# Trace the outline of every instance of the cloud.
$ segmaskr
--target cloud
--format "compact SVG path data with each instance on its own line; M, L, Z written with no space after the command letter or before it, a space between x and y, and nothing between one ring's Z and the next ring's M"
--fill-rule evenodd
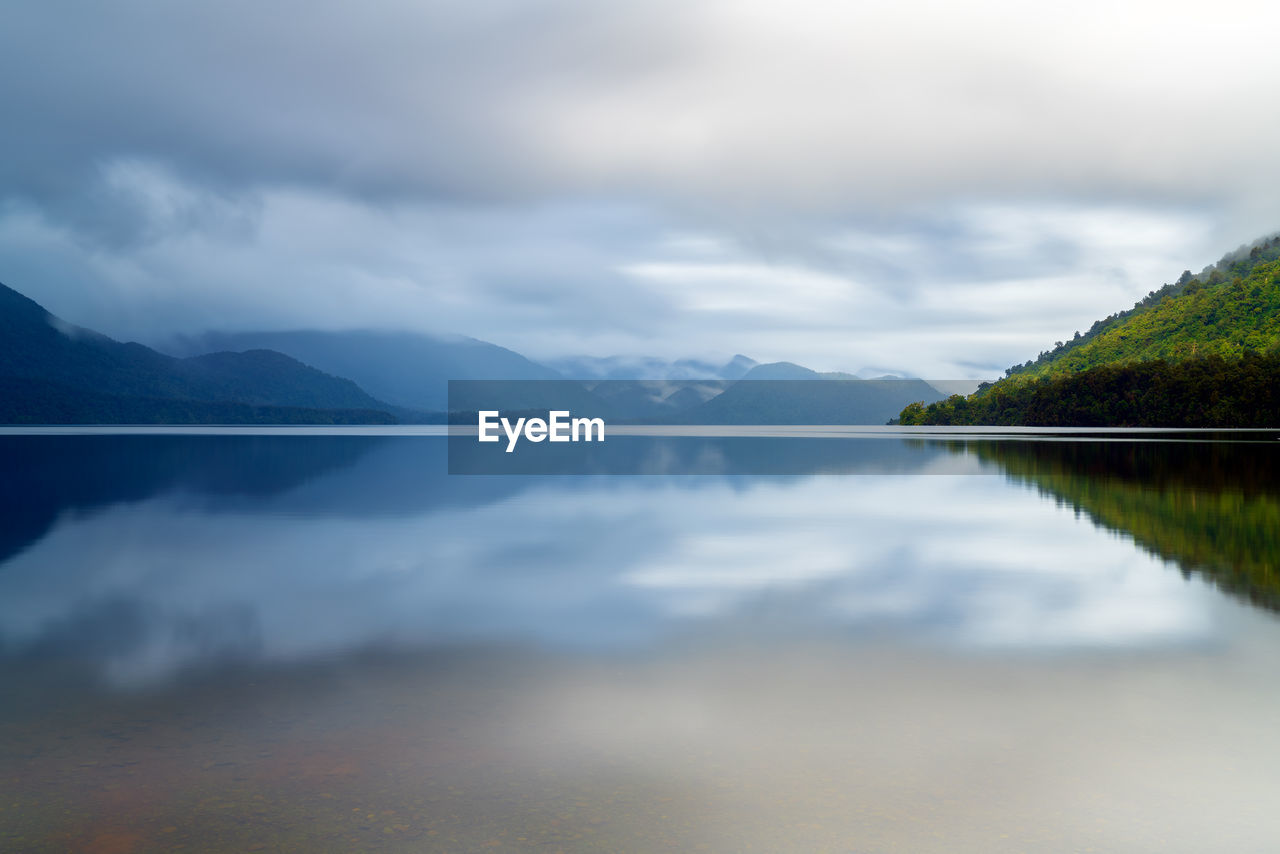
M851 370L878 363L932 378L989 377L1088 326L1099 316L1128 306L1181 271L1184 246L1209 244L1207 223L1194 215L1134 209L972 205L887 226L849 221L813 222L804 234L785 227L776 235L720 231L637 204L573 202L503 206L450 204L390 206L309 190L266 190L245 199L205 194L160 169L133 164L110 170L138 228L151 236L139 245L102 244L30 208L12 208L0 218L0 266L7 280L65 319L125 338L156 339L213 328L390 328L476 335L543 359L573 353L724 357L744 350L759 360L794 360L822 370Z
M0 110L16 119L0 144L0 277L75 321L131 338L209 326L395 326L464 332L548 357L572 351L787 358L827 369L886 363L932 376L995 373L1244 241L1275 229L1280 129L1265 107L1280 82L1263 9L1229 2L1207 15L1195 4L842 3L741 0L597 4L581 0L381 3L375 13L332 2L165 4L128 0L108 7L72 1L33 5L7 14L0 47L12 72L0 82Z
M1264 198L1280 130L1262 106L1280 81L1257 4L1246 4L1251 26L1236 26L1231 2L1207 16L1195 5L1082 3L1046 8L1011 2L929 3L729 2L611 4L555 0L541 3L487 2L470 9L443 2L383 4L376 13L332 2L230 3L169 7L147 2L40 4L11 15L2 44L11 67L41 72L8 80L0 104L25 119L6 144L6 186L36 196L76 191L104 159L136 157L159 159L205 183L321 185L344 193L390 197L502 199L571 194L650 194L692 205L894 206L958 195L1048 194L1110 199L1135 193L1199 200L1243 193Z

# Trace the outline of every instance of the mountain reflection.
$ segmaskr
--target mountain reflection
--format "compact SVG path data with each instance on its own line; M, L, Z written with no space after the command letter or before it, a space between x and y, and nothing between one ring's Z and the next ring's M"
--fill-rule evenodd
M440 444L399 437L360 436L150 435L54 435L0 436L0 573L7 560L47 535L61 518L90 516L114 505L137 503L163 495L181 496L208 512L235 511L258 507L305 514L371 515L409 512L431 506L467 504L495 500L529 485L527 478L448 478Z
M996 464L1015 482L1024 483L1086 515L1096 526L1125 535L1157 558L1175 563L1185 576L1202 576L1223 590L1272 611L1280 611L1280 447L1273 441L1152 442L1148 441L978 441L953 446Z
M61 464L51 446L42 453L48 478L40 482L32 461L25 482L45 489L36 523L20 519L8 536L26 546L0 565L0 656L11 662L69 662L113 683L146 683L209 664L285 663L346 656L368 649L524 645L569 652L650 649L691 634L781 638L835 633L846 640L891 636L958 649L1062 650L1202 643L1217 633L1212 591L1185 583L1131 544L1097 532L1054 502L1032 500L998 476L902 476L902 472L956 471L948 457L975 471L978 457L959 457L946 447L875 438L842 447L833 440L765 439L759 447L791 462L808 459L827 472L832 459L891 473L849 477L797 474L782 476L588 477L449 476L444 438L292 437L257 443L178 436L172 444L85 443L75 436ZM671 442L633 440L637 460L664 456Z
M263 496L281 493L323 473L351 465L381 439L334 440L321 437L188 436L33 435L0 437L0 551L0 564L47 534L59 518L69 513L85 514L114 504L140 501L164 492L183 491L214 496Z

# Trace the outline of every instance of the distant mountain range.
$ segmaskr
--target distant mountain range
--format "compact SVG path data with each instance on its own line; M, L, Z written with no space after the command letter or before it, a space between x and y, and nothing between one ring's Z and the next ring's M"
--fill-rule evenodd
M738 353L727 363L720 365L697 359L681 359L672 361L649 357L631 357L619 356L603 357L575 356L545 361L564 378L586 380L699 380L705 379L738 380L759 363L752 359Z
M945 395L919 380L863 380L849 374L819 373L787 361L761 365L741 354L722 364L690 359L576 357L555 362L559 371L507 349L477 339L376 331L220 333L169 339L162 352L137 343L121 343L94 331L69 324L18 292L0 284L0 423L51 424L92 423L393 423L397 421L444 420L446 409L458 415L486 407L512 411L557 408L624 421L679 424L884 423L911 400L939 400ZM457 400L448 400L449 380L484 380L460 387Z
M248 333L212 333L170 340L161 347L178 356L216 351L268 347L333 374L351 378L370 393L396 407L396 414L412 420L453 409L456 421L467 421L477 409L490 408L521 412L557 408L613 420L659 423L852 423L883 424L913 400L941 401L945 394L918 380L889 379L864 381L851 374L817 372L789 362L762 364L740 353L722 365L699 359L666 360L652 357L569 357L540 364L506 348L474 339L399 332L288 331ZM836 380L850 381L841 387L787 388L752 381L734 390L737 380ZM473 381L448 400L449 380ZM784 401L798 407L791 416ZM734 392L715 405L727 388Z
M740 380L638 380L558 381L539 383L490 381L469 383L453 397L451 419L457 423L474 423L477 409L498 409L508 413L532 415L552 408L570 410L576 416L602 417L607 421L624 423L773 425L790 424L832 425L837 424L883 425L912 400L941 401L946 395L919 379L864 380L841 375L821 375L792 364L759 365ZM755 379L757 372L766 379Z
M678 423L721 424L884 424L912 401L941 401L945 395L922 380L914 379L865 380L853 378L819 376L815 379L785 376L774 379L752 379L753 370L744 380L730 385L723 393L683 412L675 414L672 420Z
M403 332L355 331L285 331L236 333L212 332L199 336L175 338L161 344L161 348L177 356L192 356L208 352L265 349L278 351L325 372L349 378L372 395L395 406L422 412L442 412L448 408L447 387L448 380L551 380L564 378L557 371L532 361L511 350L473 338L435 336Z

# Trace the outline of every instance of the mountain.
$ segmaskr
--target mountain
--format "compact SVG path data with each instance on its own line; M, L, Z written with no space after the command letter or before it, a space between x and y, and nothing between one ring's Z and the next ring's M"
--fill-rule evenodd
M721 394L676 416L677 423L715 424L816 424L883 425L893 418L910 402L922 400L937 401L944 396L922 380L864 380L849 378L845 375L822 375L788 362L759 367L771 370L754 369L743 379L731 385Z
M670 422L682 412L722 393L731 383L727 380L710 379L694 380L639 379L635 380L588 380L582 382L583 387L589 390L594 397L608 405L615 418L654 422Z
M15 423L124 423L128 422L181 423L216 421L227 423L350 423L395 421L385 406L351 381L331 376L279 353L261 350L238 353L222 352L189 359L174 358L137 343L121 343L99 333L69 324L18 292L0 284L0 421Z
M763 381L822 380L822 375L812 370L790 362L775 362L777 363L759 364L755 365L743 375L742 379L750 381Z
M955 395L943 401L926 405L912 403L898 416L902 425L977 425L1213 428L1272 428L1280 425L1280 350L1260 355L1251 351L1232 361L1216 355L1170 363L1163 360L1101 365L1076 373L1017 382L1005 380L967 398Z
M985 385L968 398L955 395L940 403L905 408L900 417L902 424L989 424L1067 426L1271 427L1280 422L1280 237L1269 237L1239 249L1194 276L1189 271L1129 309L1094 323L1090 330L1022 365L1011 367L1000 382Z
M741 354L736 354L728 363L720 368L719 376L724 379L731 380L741 379L746 373L758 364L755 360Z
M820 372L789 362L775 362L777 363L758 364L745 373L742 379L751 380L844 380L857 381L864 380L885 381L906 380L914 378L891 375L868 377L842 372Z
M1170 362L1211 355L1234 359L1249 351L1262 352L1280 342L1280 235L1237 250L1195 276L1186 270L1177 281L1151 293L1132 308L1094 323L1088 332L1043 353L1037 360L1007 370L1007 377L1042 377L1078 372L1099 365L1163 359Z
M944 395L918 379L861 380L846 373L820 373L790 362L758 364L744 356L738 356L716 371L722 375L742 372L740 378L666 379L587 379L582 384L600 402L594 410L610 418L651 423L698 424L884 424L901 410L902 406L916 399L940 400ZM615 357L596 361L596 369L621 372L624 361ZM648 360L650 371L673 373L679 364ZM556 361L557 366L572 373L572 366ZM636 362L628 359L629 370L637 370Z
M688 358L671 361L654 357L636 356L615 356L607 357L571 356L547 361L546 364L567 378L589 380L737 380L758 364L747 356L739 354L721 366L705 360Z
M549 410L565 410L578 417L599 417L614 420L620 413L609 401L595 394L582 382L559 379L530 382L522 380L474 380L452 383L449 390L448 408L452 422L474 424L479 410L498 410L509 416L545 416Z
M891 378L864 381L844 372L820 373L790 362L759 364L740 356L724 367L747 368L740 379L665 380L655 379L586 381L585 387L610 406L614 417L651 423L690 424L885 424L909 402L922 399L937 401L946 396L921 380Z
M230 350L237 351L263 348L278 351L327 372L352 379L371 394L394 405L422 411L445 411L448 407L448 380L558 380L561 374L505 348L472 338L435 336L404 332L354 331L299 331L229 333L212 331L199 336L174 338L159 345L167 352L183 356Z

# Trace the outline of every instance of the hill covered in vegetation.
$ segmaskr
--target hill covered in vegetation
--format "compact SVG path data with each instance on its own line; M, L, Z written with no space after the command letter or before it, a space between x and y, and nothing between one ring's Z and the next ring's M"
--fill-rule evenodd
M911 404L900 414L900 424L964 425L1248 427L1280 425L1280 408L1275 389L1280 380L1280 237L1271 237L1232 253L1195 276L1186 271L1176 282L1151 293L1131 309L1096 322L1088 332L1039 355L1038 359L1007 369L1005 379L984 386L968 398L956 396L929 405Z
M1280 236L1260 241L1248 250L1229 255L1197 276L1185 271L1177 281L1151 293L1131 309L1095 322L1088 332L1041 354L1037 360L1008 369L1007 376L1038 377L1077 372L1100 365L1162 359L1173 361L1212 355L1236 358L1246 352L1261 352L1280 340Z

